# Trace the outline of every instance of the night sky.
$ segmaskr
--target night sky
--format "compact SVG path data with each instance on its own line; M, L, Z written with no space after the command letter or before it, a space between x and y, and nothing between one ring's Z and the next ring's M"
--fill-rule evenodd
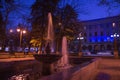
M110 16L114 16L120 14L120 7L116 8L112 8L111 10L111 14L109 15L107 11L107 7L105 6L98 6L98 1L100 0L80 0L83 1L78 3L82 4L81 7L86 13L80 14L79 15L79 19L82 20L88 20L101 18ZM34 0L20 0L26 3L28 5L30 5L34 3L36 1ZM115 5L117 5L116 3Z
M108 14L107 9L109 8L105 6L98 6L98 2L99 0L84 0L84 2L83 3L86 3L83 6L85 7L85 10L87 10L88 11L88 14L81 14L81 15L79 15L79 19L81 19L81 20L91 20L92 19L104 18L104 17L108 17L108 16L116 16L117 15L120 14L120 7L116 8L115 7L111 9L111 11L110 11L110 15ZM114 5L118 5L118 4L115 4L113 5L114 6ZM120 6L120 5L119 6Z
M86 13L79 14L79 17L78 18L83 21L86 20L90 20L94 19L103 18L110 16L116 16L116 15L120 14L120 7L116 8L112 8L110 12L110 15L109 15L107 11L107 7L105 6L98 6L98 1L100 0L81 0L81 2L79 2L81 7L81 9ZM22 3L23 3L28 6L30 7L35 1L36 0L20 0L21 2ZM19 18L21 17L18 17L14 18L13 22L15 19L15 25L14 26L23 20L24 19ZM29 15L30 11L29 9L27 12L27 17ZM17 23L16 21L17 18Z

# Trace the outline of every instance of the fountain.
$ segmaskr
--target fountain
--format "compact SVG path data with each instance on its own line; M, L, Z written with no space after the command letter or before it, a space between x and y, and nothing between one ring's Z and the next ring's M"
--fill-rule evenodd
M61 70L66 69L72 67L69 63L68 54L67 41L67 39L65 35L62 40L62 56L60 60L59 60L57 64L58 70Z
M53 32L52 18L51 13L48 13L48 28L46 41L46 45L45 52L47 53L43 54L36 54L34 55L35 59L41 62L42 62L42 74L45 75L50 75L53 71L54 73L53 69L53 65L52 64L61 58L61 55L55 54L53 54L54 50L54 32L53 34L54 30Z

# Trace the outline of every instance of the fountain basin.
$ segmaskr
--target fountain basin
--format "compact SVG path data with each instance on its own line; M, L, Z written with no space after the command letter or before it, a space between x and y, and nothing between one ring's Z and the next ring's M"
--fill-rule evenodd
M44 63L49 63L50 64L57 61L58 60L62 57L62 55L50 54L36 54L34 55L33 55L36 60Z
M53 73L54 72L54 68L53 68L52 64L57 61L62 57L62 55L52 54L35 54L34 57L36 60L42 63L42 74L45 75L49 75Z

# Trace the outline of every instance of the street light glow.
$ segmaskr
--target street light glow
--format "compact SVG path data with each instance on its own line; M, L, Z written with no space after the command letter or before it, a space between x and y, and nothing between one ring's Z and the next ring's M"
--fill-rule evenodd
M113 37L113 35L110 36Z
M116 37L116 34L114 34L114 37Z
M119 37L119 35L116 36Z
M115 33L116 34L111 35L111 37L119 37L119 34Z
M20 32L20 29L17 29L17 32Z
M115 23L112 23L113 27L115 27Z
M14 32L12 31L14 30L10 29L10 33Z
M25 30L22 31L25 35L26 31Z

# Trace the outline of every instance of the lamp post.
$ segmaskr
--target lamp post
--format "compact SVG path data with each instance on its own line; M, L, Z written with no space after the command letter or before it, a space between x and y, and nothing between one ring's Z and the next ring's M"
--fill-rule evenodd
M117 45L117 39L119 36L120 35L116 33L110 36L114 38L114 57L117 58L118 58L118 54Z
M117 39L119 36L120 35L116 33L117 29L116 24L115 22L112 23L113 31L114 34L110 36L114 38L114 45L113 43L114 47L114 57L116 58L120 57L118 56L117 43Z
M10 54L14 54L14 44L13 41L14 43L13 31L14 33L13 29L11 29L9 30L10 34L9 47L9 52Z
M20 34L20 45L19 46L21 47L23 34L27 33L25 32L27 31L19 28L18 27L17 32L21 33Z
M82 54L82 49L81 44L81 40L85 38L83 36L82 38L82 33L79 33L79 35L77 39L79 40L79 53L78 54L81 58Z

